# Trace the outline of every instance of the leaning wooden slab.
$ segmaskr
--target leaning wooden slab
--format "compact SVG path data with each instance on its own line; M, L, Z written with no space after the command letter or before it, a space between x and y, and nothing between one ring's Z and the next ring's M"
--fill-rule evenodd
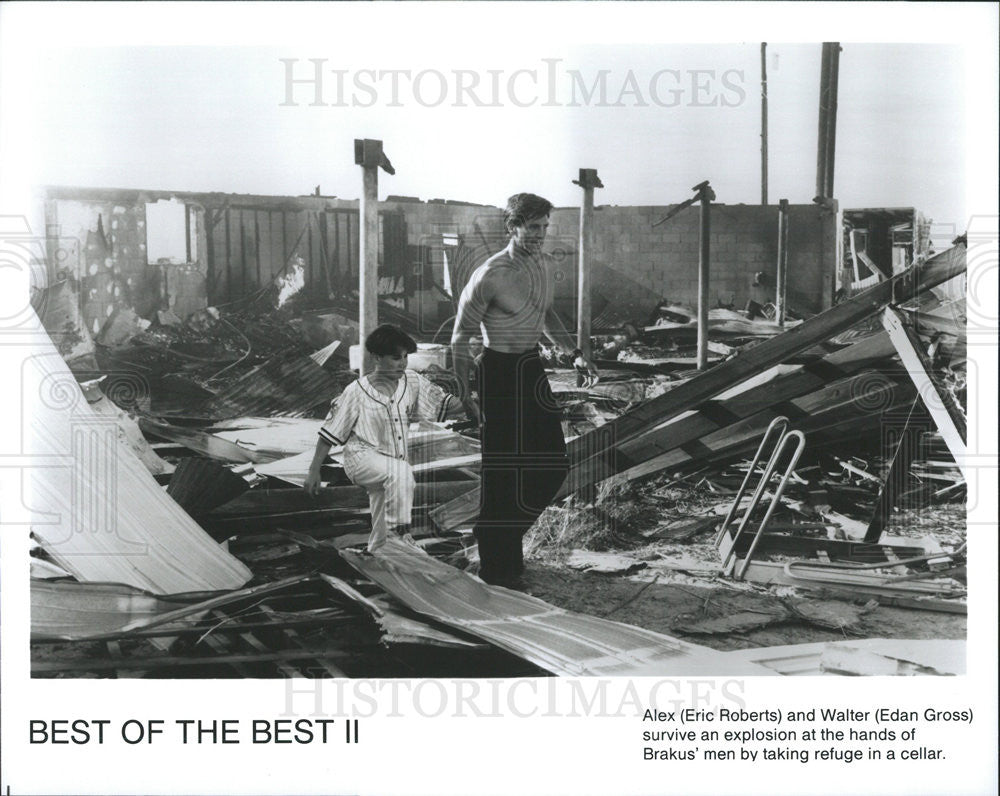
M483 639L560 676L603 676L768 675L774 672L756 664L729 658L727 654L629 625L566 611L529 595L484 583L477 578L431 558L415 545L399 539L391 539L374 556L344 549L340 553L350 564L412 610Z

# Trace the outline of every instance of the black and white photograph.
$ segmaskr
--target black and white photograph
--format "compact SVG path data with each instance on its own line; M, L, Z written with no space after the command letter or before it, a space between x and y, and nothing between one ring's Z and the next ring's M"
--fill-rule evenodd
M996 458L998 7L990 4L800 3L55 3L0 5L0 302L5 417L0 473L3 793L992 793L996 791Z

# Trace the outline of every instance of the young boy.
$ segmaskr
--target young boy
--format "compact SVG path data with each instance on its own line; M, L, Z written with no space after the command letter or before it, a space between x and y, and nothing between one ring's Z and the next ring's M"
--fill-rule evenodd
M400 534L410 523L415 482L412 469L407 459L409 422L418 418L442 420L457 400L416 372L407 371L408 355L417 350L416 343L398 327L386 323L378 327L365 339L365 347L374 357L374 371L350 384L332 404L330 413L321 427L315 453L304 486L310 495L317 495L320 483L320 468L331 447L343 444L343 467L350 481L368 490L373 528L368 545L369 552L373 552L385 544L389 529Z

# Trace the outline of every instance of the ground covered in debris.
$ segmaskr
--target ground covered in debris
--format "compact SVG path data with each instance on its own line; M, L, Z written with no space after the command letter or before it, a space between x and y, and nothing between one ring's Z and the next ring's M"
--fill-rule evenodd
M557 608L636 626L699 646L701 653L852 639L965 639L965 483L954 454L964 426L964 328L951 312L931 338L921 326L928 309L910 319L928 350L912 373L899 365L900 343L873 317L856 324L820 317L801 322L813 343L785 342L783 327L726 308L712 310L709 370L696 372L691 320L665 305L657 317L593 342L601 380L586 379L565 353L542 349L570 449L570 491L545 511L525 538L525 592ZM469 632L471 625L411 608L414 590L395 593L342 550L364 544L371 526L366 493L348 481L336 448L324 462L319 495L302 490L321 417L357 374L337 337L356 339L357 322L347 307L304 313L264 292L245 303L142 324L132 313L115 314L93 352L77 360L73 371L96 423L115 423L122 452L134 457L136 489L145 490L118 523L151 545L178 542L134 567L112 549L85 558L92 569L60 572L41 527L33 568L33 671L37 676L258 677L293 676L517 676L576 671L535 665L523 646L514 655ZM439 418L412 424L409 455L417 480L412 538L432 558L474 574L478 561L471 528L477 514L480 453L475 424L456 400L445 346L425 341L414 357L441 397ZM802 447L775 452L776 479L767 482L760 507L747 509L768 452L755 470L752 452L783 420ZM183 579L189 568L168 563L196 540L222 583ZM948 407L947 417L924 406L912 382L923 375ZM394 309L388 317L408 329L417 321ZM168 514L170 519L154 536L141 536ZM66 484L52 482L49 494L66 494ZM758 548L748 540L766 523ZM161 624L179 610L182 624ZM419 552L410 564L435 563ZM67 421L52 408L52 423Z
M968 618L963 614L895 607L861 596L854 601L815 590L806 591L784 586L759 586L722 577L714 540L722 499L711 479L664 478L649 483L608 490L591 505L549 508L527 538L526 586L532 594L562 608L624 622L721 650L727 650L858 638L965 639ZM965 516L964 501L895 511L885 541L931 535L949 548L957 548L964 538Z

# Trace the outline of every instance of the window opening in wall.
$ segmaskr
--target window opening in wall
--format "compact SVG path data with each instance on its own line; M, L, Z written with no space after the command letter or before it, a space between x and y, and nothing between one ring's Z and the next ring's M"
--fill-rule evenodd
M195 218L188 205L176 200L161 200L155 203L145 204L147 261L151 264L163 263L178 264L193 262L197 259L195 227Z

